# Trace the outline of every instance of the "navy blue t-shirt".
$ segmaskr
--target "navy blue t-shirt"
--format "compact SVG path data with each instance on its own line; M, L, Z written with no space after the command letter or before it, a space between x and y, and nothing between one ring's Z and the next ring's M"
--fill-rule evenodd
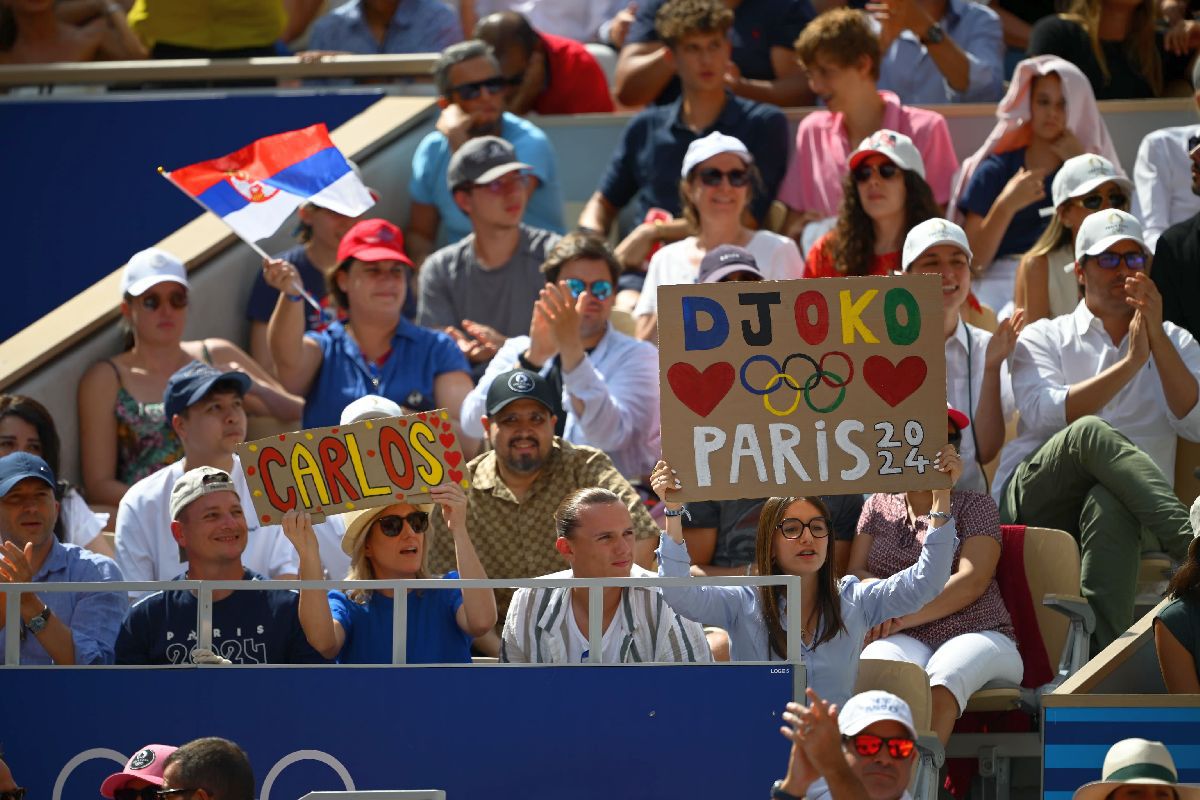
M460 589L412 591L407 594L407 664L470 663L471 638L457 625L456 614L463 601ZM330 591L329 601L333 618L340 623L347 637L336 661L346 664L390 664L392 660L392 632L394 600L377 592L373 593L365 605L349 599L342 591ZM445 578L458 578L458 572L449 572Z
M215 653L237 664L266 664L327 663L307 642L298 618L298 593L290 590L280 591L237 591L213 604L213 635L212 648ZM197 642L197 599L190 591L165 591L147 596L132 607L117 637L115 659L117 664L156 665L191 663L190 655ZM244 580L263 580L262 576L245 569Z
M958 202L959 211L973 213L985 217L1007 183L1025 164L1025 147L998 155L989 155L977 168ZM1019 256L1028 251L1040 236L1049 222L1049 218L1040 216L1039 209L1052 207L1051 185L1057 169L1045 176L1043 199L1020 210L1014 215L997 248L996 257Z
M764 220L785 173L788 156L792 148L785 117L777 106L743 99L727 92L725 106L712 126L698 134L680 121L681 99L667 105L647 107L630 120L599 184L599 192L618 209L633 201L634 219L641 223L650 207L662 208L677 216L681 213L679 194L680 171L688 146L695 140L715 131L740 139L752 155L764 185L755 189L751 211L760 224Z
M774 80L776 76L770 58L770 48L779 47L792 51L796 40L803 29L816 15L809 0L744 0L734 11L734 22L730 32L732 59L744 78L760 80ZM637 13L626 38L627 43L656 42L662 40L655 28L655 16L667 0L645 0L638 5ZM655 103L664 104L674 100L681 94L678 77L673 77L657 98Z

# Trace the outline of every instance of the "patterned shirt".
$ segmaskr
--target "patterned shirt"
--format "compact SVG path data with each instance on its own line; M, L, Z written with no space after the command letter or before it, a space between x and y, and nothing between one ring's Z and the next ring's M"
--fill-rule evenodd
M916 563L929 527L929 516L922 516L910 522L904 494L876 493L866 501L859 523L859 533L874 536L867 562L867 570L874 576L886 578ZM904 631L908 635L935 649L953 637L970 632L997 631L1015 641L1015 633L994 576L985 591L975 600L957 612ZM951 512L955 519L959 538L950 572L957 571L963 542L973 536L988 536L1001 543L1001 535L998 508L988 495L970 491L953 491L951 495Z
M636 539L658 538L659 529L647 512L638 494L619 472L605 453L592 447L575 445L556 437L538 478L519 502L498 474L495 451L484 452L466 465L472 486L468 491L467 527L488 578L533 578L562 570L565 565L555 546L557 536L553 516L558 506L567 495L578 489L597 487L609 489L622 498L632 514ZM441 516L431 516L430 569L438 575L454 569L456 564L453 540ZM514 589L496 589L499 619L504 621Z

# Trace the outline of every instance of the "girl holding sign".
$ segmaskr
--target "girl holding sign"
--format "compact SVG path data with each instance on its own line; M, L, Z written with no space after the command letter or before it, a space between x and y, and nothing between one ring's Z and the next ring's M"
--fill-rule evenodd
M328 591L302 590L298 614L307 640L322 656L343 663L392 663L393 590ZM432 504L397 503L389 506L366 509L350 515L341 547L352 558L347 580L421 579L431 577L426 568ZM498 618L495 597L491 589L409 590L407 597L407 663L469 663L471 640L492 630ZM432 487L428 496L438 505L454 540L458 571L446 574L448 578L487 579L466 528L466 494L458 484L446 483ZM323 580L319 548L309 513L290 511L282 518L283 531L300 555L301 580Z
M820 497L772 497L765 502L758 522L754 570L761 575L797 575L801 578L802 650L810 687L832 703L843 704L852 694L864 638L869 631L890 618L918 611L942 592L948 578L957 541L949 489L933 491L930 517L938 524L926 536L916 563L884 580L865 583L851 575L835 581L835 565L830 557L830 514ZM730 634L732 661L766 661L786 658L786 591L784 586L699 586L662 589L664 599L678 613L703 624L720 627ZM672 499L682 487L679 478L665 461L658 461L650 482L666 507L667 526L658 551L660 576L688 577L690 562L681 524L682 503ZM961 472L961 463L953 446L947 445L935 457L934 468L948 475L952 486Z

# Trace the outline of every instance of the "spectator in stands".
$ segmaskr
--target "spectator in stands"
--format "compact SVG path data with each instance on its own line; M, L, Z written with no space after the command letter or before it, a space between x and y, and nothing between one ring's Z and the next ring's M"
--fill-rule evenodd
M786 107L810 105L813 97L805 85L805 78L792 53L792 43L815 15L810 0L740 0L723 3L733 10L732 25L729 29L732 61L718 75L735 94L746 99ZM618 60L615 90L619 102L630 107L649 103L668 104L684 93L677 52L671 52L670 37L662 28L663 14L679 13L663 11L670 3L679 6L689 0L646 0L637 4L635 17Z
M911 662L926 670L932 690L932 728L944 746L972 694L992 679L1020 683L1024 665L1017 650L1013 626L994 577L1002 546L998 510L988 494L952 488L950 507L959 537L950 578L942 592L918 611L888 620L871 631L861 657ZM936 520L930 516L933 492L927 490L893 494L875 493L866 501L851 554L849 572L861 580L886 578L916 563L918 554L911 544L921 541ZM959 446L970 423L965 415L951 408L947 425L950 445Z
M0 457L15 452L26 452L43 458L55 475L60 474L60 441L55 423L49 411L34 399L21 395L0 394ZM78 491L66 481L60 480L56 488L56 498L60 503L60 511L55 526L55 535L59 540L83 547L106 556L113 556L112 544L100 533L108 524L109 514L92 511Z
M909 800L907 789L916 759L916 731L910 707L903 699L885 691L873 690L856 694L840 710L809 688L806 692L810 704L788 703L782 719L788 724L779 730L792 744L787 775L772 786L772 797L779 800L861 798L873 800Z
M468 140L480 136L498 136L512 143L519 161L531 165L534 188L523 220L532 227L563 233L564 229L563 203L555 155L546 135L532 123L504 110L505 81L492 48L478 40L468 40L445 49L434 68L441 112L435 129L421 140L414 155L409 191L411 200L408 233L413 263L419 267L438 242L455 243L471 233L471 223L455 200L446 179L451 156Z
M843 198L835 227L820 238L808 254L804 274L806 278L874 275L889 275L898 269L905 236L919 223L941 215L930 187L925 178L925 167L920 153L908 136L889 130L879 130L863 141L849 159L850 171L843 180Z
M614 107L604 72L592 54L578 41L535 30L526 18L513 10L489 15L481 19L474 29L474 37L487 43L493 48L508 86L506 93L506 108L514 114L523 115L531 111L544 115L612 112Z
M719 247L745 249L768 280L782 280L802 277L803 261L794 241L768 230L755 230L747 226L748 212L756 193L761 190L761 180L750 153L739 139L715 131L709 135L690 144L683 160L679 193L690 236L658 249L652 257L634 314L638 322L638 338L655 340L657 332L657 286L662 285L696 283L704 259Z
M596 42L609 44L618 50L622 47L636 11L636 4L629 0L458 0L464 30L473 30L479 20L491 14L509 11L521 13L535 30L583 43Z
M148 52L129 28L124 7L118 3L98 1L67 4L48 3L6 2L0 5L0 64L26 64L144 59Z
M173 746L157 744L150 744L139 749L129 758L123 770L108 776L100 785L100 795L111 800L149 800L156 797L156 792L163 786L163 776L166 760L177 748Z
M1006 426L1014 411L1014 401L1006 362L1024 325L1023 314L1019 308L1013 316L1000 322L994 332L987 332L963 320L972 284L972 253L964 229L944 219L931 219L913 228L905 240L902 264L903 271L921 274L934 274L941 277L948 401L953 408L961 409L962 420L970 423L970 432L957 447L965 466L956 488L985 493L988 489L983 467L999 454L1006 436Z
M305 333L303 304L291 300L292 285L299 280L295 266L277 259L264 263L265 280L280 293L269 326L270 347L283 385L305 396L303 428L335 425L342 409L351 401L368 393L380 394L416 411L445 407L455 415L471 386L467 361L448 334L419 328L402 317L411 260L405 255L401 230L383 219L361 220L345 234L337 252L338 268L327 276L330 293L349 319L346 323L332 322L324 331Z
M1200 262L1200 209L1197 214L1168 228L1158 240L1152 277L1163 298L1163 318L1190 332L1194 337L1200 334L1200 310L1196 307L1200 299L1200 283L1197 279L1197 266ZM1191 185L1194 193L1200 197L1200 134L1190 139Z
M672 215L680 214L679 168L691 143L716 131L738 138L750 153L762 179L761 191L750 204L756 227L763 224L786 167L787 122L777 107L733 95L723 79L730 65L729 30L734 21L733 13L718 0L673 0L660 9L656 24L665 44L661 57L673 63L681 81L681 95L669 104L645 109L630 121L598 187L580 216L579 225L605 235L621 209L632 200L635 220L644 220L652 209L660 209ZM684 218L670 221L641 222L625 237L615 252L624 266L640 270L656 244L677 241L688 234L688 223ZM635 275L633 279L628 288L641 289Z
M879 24L881 61L879 86L894 93L905 103L916 104L991 102L999 100L1003 92L1003 34L999 16L985 4L959 0L878 0L867 8Z
M620 266L604 241L588 234L570 233L556 244L541 267L545 283L529 324L530 335L510 338L501 348L478 383L464 401L460 419L464 434L478 438L485 435L486 400L497 377L518 367L542 374L557 397L551 411L556 418L555 433L573 444L590 446L608 453L615 467L630 481L642 481L655 463L659 449L658 353L654 347L616 330L611 321Z
M948 579L956 542L954 518L950 514L950 489L933 491L932 514L942 522L925 537L919 560L913 566L882 581L863 583L851 575L836 582L833 562L828 556L831 513L819 497L769 497L759 518L754 567L758 575L798 575L804 618L800 636L807 666L809 687L840 705L851 696L864 634L887 619L918 611L939 594ZM783 586L704 586L662 589L664 600L684 617L727 630L731 641L731 661L763 661L787 658ZM689 573L690 560L681 527L682 504L671 498L683 486L666 461L660 461L652 475L652 486L665 504L667 521L658 552L660 576L685 578ZM933 468L950 476L952 486L962 471L956 451L947 445L936 456Z
M1157 614L1154 624L1154 638L1160 670L1168 693L1200 694L1200 537L1190 544L1187 559L1172 578L1167 593L1170 602Z
M1052 186L1053 210L1048 227L1021 260L1017 271L1014 294L1015 305L1024 309L1026 322L1070 314L1079 303L1081 292L1074 270L1076 233L1082 221L1092 214L1108 209L1128 211L1132 184L1112 162L1102 156L1084 154L1067 160L1056 174Z
M1167 797L1176 800L1200 800L1200 785L1178 783L1178 772L1170 752L1164 743L1131 737L1117 742L1107 751L1103 764L1100 781L1084 784L1073 795L1072 800L1123 800L1130 798L1151 797L1156 798Z
M401 503L355 512L348 523L342 548L353 559L347 580L429 579L426 568L427 534L435 503L451 534L458 569L447 574L446 578L487 579L466 527L467 500L462 487L449 482L430 489L430 504ZM393 590L352 589L348 591L301 590L299 614L308 642L324 657L343 663L392 663ZM454 589L438 590L407 590L407 663L470 663L470 641L491 631L498 619L493 589ZM284 515L283 530L299 553L302 580L321 580L321 565L318 542L308 513L292 511Z
M163 794L168 796L177 794L181 799L192 800L252 800L255 796L255 780L252 767L244 751L234 742L217 737L205 737L188 742L168 757L163 777Z
M806 70L813 91L827 108L808 114L801 122L796 133L796 150L777 198L789 208L785 233L799 241L803 235L802 254L829 228L843 201L844 181L852 147L883 128L909 136L927 170L927 181L938 204L944 206L950 200L953 177L959 166L944 118L936 112L902 105L894 93L878 90L881 57L880 42L867 15L855 9L835 9L825 13L809 24L796 42L797 53ZM806 232L805 227L811 222L830 220Z
M463 40L463 32L454 9L443 0L351 0L329 11L313 24L308 45L309 50L370 55L438 52Z
M245 401L248 413L292 420L300 418L301 400L285 391L241 349L225 339L183 340L189 301L189 286L184 265L172 255L154 247L135 254L126 266L120 283L123 297L121 312L128 329L125 352L90 366L79 383L78 399L82 477L90 503L115 507L131 485L180 458L184 451L161 407L163 392L172 373L194 361L245 372L252 382Z
M992 0L989 5L999 16L1003 31L1006 48L1004 62L1005 78L1011 78L1017 64L1026 57L1032 26L1044 17L1052 15L1056 12L1054 0Z
M122 581L122 575L113 560L71 544L60 543L53 534L58 513L55 476L42 458L20 451L0 458L0 583L75 583ZM20 664L25 665L112 664L115 638L127 607L127 595L120 591L103 592L52 592L15 595L0 594L0 613L6 610L7 602L19 602L20 630L6 632L4 618L0 616L0 648L9 635L20 637Z
M129 25L150 51L152 59L208 58L246 58L278 55L274 45L285 34L288 18L289 0L246 0L232 6L220 0L190 0L186 3L166 3L153 0L135 0L128 16Z
M633 588L607 587L603 591L601 663L674 662L706 662L712 660L703 628L695 622L683 619L664 603L659 587ZM545 578L611 578L650 577L655 574L634 563L635 526L622 498L605 488L584 488L567 495L554 514L557 536L554 546L570 566ZM587 588L521 589L515 593L504 624L501 661L521 663L580 663L589 661L589 597Z
M117 512L115 543L117 561L128 581L173 580L185 569L184 562L190 560L190 554L183 554L171 533L173 487L190 471L203 467L217 468L231 475L243 507L252 508L251 496L235 446L246 439L246 416L242 402L250 379L242 372L225 372L195 362L179 370L170 378L164 398L164 409L184 447L184 457L133 485L123 498ZM244 560L249 568L273 578L293 578L299 572L296 558L278 526L261 526L255 515L242 522L254 533Z
M298 594L292 591L262 591L249 589L213 591L211 651L197 651L197 596L189 590L158 591L143 598L131 607L116 642L116 663L146 665L202 663L276 664L285 663L320 663L324 659L307 643L297 615ZM264 580L263 576L242 565L248 539L248 529L238 486L228 472L209 466L192 468L177 480L171 490L169 508L171 537L187 553L188 567L178 580Z
M468 494L467 528L482 533L477 547L482 565L491 578L528 578L559 570L562 562L551 544L556 536L551 517L564 496L579 488L604 487L618 495L629 510L635 525L635 561L644 567L651 561L658 530L637 493L602 450L582 445L574 445L554 435L556 420L552 410L558 399L548 380L534 371L516 369L496 376L488 391L483 424L491 449L467 463L466 473L471 485ZM444 573L454 566L452 539L443 522L435 518L430 564L433 573ZM496 590L500 617L506 616L512 590ZM481 645L489 655L498 655L499 642Z
M1072 315L1032 323L1021 333L1012 358L1012 380L1019 416L1017 438L1004 448L993 488L1003 522L1051 527L1067 531L1079 538L1082 554L1082 594L1097 614L1094 651L1113 641L1132 621L1143 526L1156 547L1182 562L1193 537L1186 511L1172 489L1177 436L1200 441L1200 408L1196 375L1200 373L1200 347L1188 333L1162 320L1162 298L1147 274L1151 262L1137 220L1124 211L1112 210L1094 214L1080 224L1075 243L1075 274L1085 293Z
M1147 246L1154 250L1160 269L1162 262L1157 240L1167 228L1183 222L1200 212L1200 197L1197 193L1192 153L1200 143L1200 125L1194 124L1165 128L1148 133L1139 145L1133 171L1133 179L1136 186L1133 212L1142 222L1145 229ZM1195 101L1200 108L1200 59L1197 59L1192 74Z
M452 155L446 178L458 206L470 220L473 233L429 255L422 267L417 322L424 327L440 329L451 335L479 375L507 338L527 334L532 309L544 282L539 268L558 238L557 234L521 223L531 191L530 166L517 160L513 146L500 137L488 136L469 140Z

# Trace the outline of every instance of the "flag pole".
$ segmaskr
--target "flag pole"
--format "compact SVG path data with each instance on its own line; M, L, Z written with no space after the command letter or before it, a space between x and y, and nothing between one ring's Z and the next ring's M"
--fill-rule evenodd
M305 289L298 279L290 287L294 293L300 295L319 315L323 314L323 310L314 296ZM265 261L272 260L271 256L267 253L256 243L245 238L225 220L219 215L213 214L219 219L241 240ZM192 200L206 212L213 213L199 199L179 185L163 167L159 166L157 170L166 180L178 189L186 196Z

